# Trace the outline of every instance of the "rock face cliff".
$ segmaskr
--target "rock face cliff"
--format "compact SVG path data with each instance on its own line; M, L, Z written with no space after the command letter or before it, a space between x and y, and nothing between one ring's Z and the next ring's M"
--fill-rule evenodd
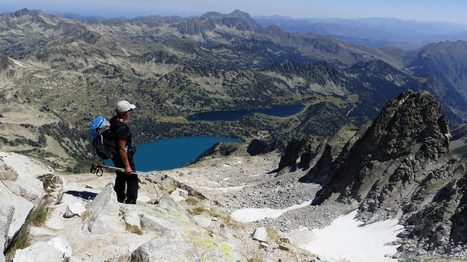
M422 201L424 192L430 191L430 187L437 187L434 183L438 177L437 185L447 183L432 197L424 199L424 205L419 205L420 209L413 212L409 209L404 210L405 214L403 222L407 230L400 235L408 241L403 242L400 250L408 254L425 255L427 251L445 255L454 255L465 259L467 255L465 252L467 244L467 181L465 165L457 165L453 162L447 164L454 165L449 169L438 169L430 179L435 181L430 183L412 197L415 203Z
M406 229L401 235L405 241L400 249L421 255L426 251L435 251L440 254L453 253L459 254L457 247L466 243L465 189L466 177L465 163L452 159L449 148L449 130L446 118L441 112L441 106L430 93L416 93L407 91L390 101L366 132L352 146L346 147L330 165L321 168L317 166L302 180L322 182L323 188L316 194L313 204L318 205L329 199L350 203L358 204L358 218L368 223L399 216Z
M345 201L352 200L363 201L369 197L375 198L380 197L393 201L395 195L407 190L410 185L426 176L425 172L437 160L448 155L449 150L447 137L448 131L446 119L441 115L440 104L430 95L426 93L419 93L405 92L390 102L384 109L364 135L346 152L342 152L340 156L332 163L327 174L329 181L315 198L314 203L319 204L329 197L333 193L339 193L339 200ZM388 184L393 188L387 188Z
M41 178L47 175L53 174L53 170L39 162L17 154L0 152L0 228L2 235L0 238L0 245L3 249L0 253L0 261L5 261L4 253L8 253L9 250L13 248L13 242L19 238L19 232L29 220L34 211L41 203L42 198L46 194L43 183L39 178Z

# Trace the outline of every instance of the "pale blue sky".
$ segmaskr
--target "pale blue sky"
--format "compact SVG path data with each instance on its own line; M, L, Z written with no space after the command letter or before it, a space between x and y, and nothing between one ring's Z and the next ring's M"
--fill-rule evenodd
M467 24L467 0L242 0L230 1L208 0L80 0L0 0L0 12L11 12L22 8L39 9L48 12L73 13L84 15L115 16L126 16L130 17L153 14L166 15L197 15L209 11L215 11L227 13L237 9L248 12L253 16L263 16L278 15L298 18L313 17L330 17L353 18L380 17L394 17L404 19L432 21L443 21Z

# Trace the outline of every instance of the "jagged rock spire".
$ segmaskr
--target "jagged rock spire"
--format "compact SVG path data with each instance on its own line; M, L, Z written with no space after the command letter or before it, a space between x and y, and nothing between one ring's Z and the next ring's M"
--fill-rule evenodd
M339 200L354 200L361 201L368 197L370 193L389 194L382 188L391 187L396 183L408 184L424 178L424 173L417 173L434 161L448 154L449 150L447 120L441 112L441 106L430 93L416 93L408 91L403 93L388 103L361 139L357 141L349 151L342 154L333 162L331 167L326 175L330 178L328 183L317 195L314 201L315 204L320 204L333 193L339 193ZM400 190L392 188L389 195L398 195Z

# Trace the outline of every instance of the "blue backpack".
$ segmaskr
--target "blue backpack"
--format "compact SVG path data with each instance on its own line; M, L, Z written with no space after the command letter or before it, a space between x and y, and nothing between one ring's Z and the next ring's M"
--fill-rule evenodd
M90 133L92 140L92 144L95 152L102 160L110 159L114 156L116 151L115 147L116 147L115 141L110 131L110 122L102 116L95 116L92 120L90 126Z

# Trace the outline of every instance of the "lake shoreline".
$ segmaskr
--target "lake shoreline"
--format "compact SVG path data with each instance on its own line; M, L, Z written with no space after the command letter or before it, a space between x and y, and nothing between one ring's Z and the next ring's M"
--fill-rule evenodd
M225 142L242 143L246 142L240 138L226 137L200 136L182 136L184 137L166 138L153 140L149 142L137 145L134 160L137 171L146 172L156 170L169 170L186 166L195 161L207 151L217 144ZM111 161L106 161L107 164L112 164Z

